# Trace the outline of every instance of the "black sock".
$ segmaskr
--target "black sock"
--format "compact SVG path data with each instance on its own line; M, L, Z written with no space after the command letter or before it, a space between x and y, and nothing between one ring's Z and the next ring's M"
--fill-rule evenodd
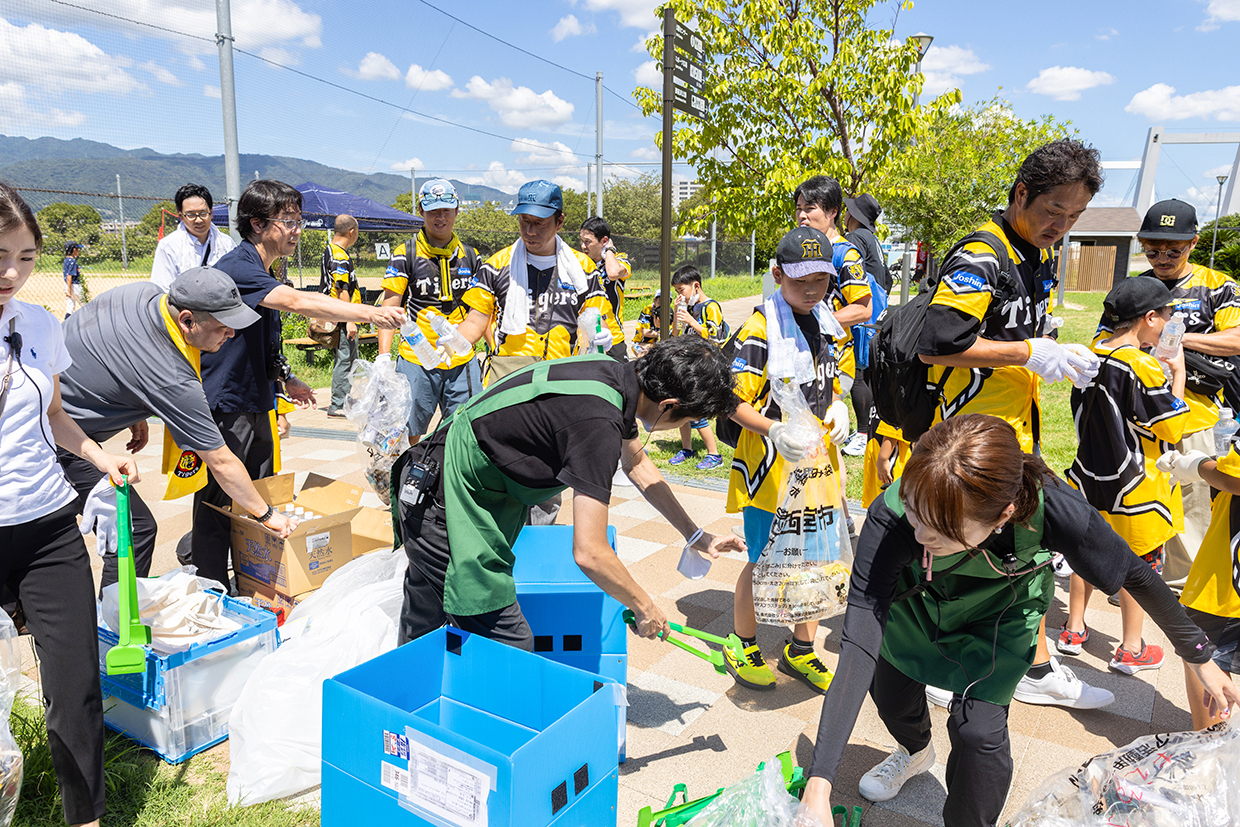
M1028 670L1027 675L1030 679L1037 680L1042 678L1049 674L1052 670L1051 663L1048 661L1047 663L1033 666Z
M790 645L790 654L794 656L802 656L813 652L813 641L808 642L798 639L794 636Z
M757 644L757 640L756 635L752 637L748 638L737 635L742 645L742 648L747 648L753 646Z

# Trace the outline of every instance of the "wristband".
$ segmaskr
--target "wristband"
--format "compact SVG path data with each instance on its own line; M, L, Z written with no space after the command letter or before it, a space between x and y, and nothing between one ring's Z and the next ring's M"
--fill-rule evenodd
M261 524L265 524L274 515L275 511L274 506L268 505L267 509L261 517L255 519Z

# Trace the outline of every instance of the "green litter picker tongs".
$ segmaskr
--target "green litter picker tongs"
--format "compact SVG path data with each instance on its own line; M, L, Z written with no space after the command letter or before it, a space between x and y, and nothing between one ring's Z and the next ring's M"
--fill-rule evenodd
M740 640L734 633L724 638L674 623L669 621L668 625L672 631L732 650L735 659L739 662L743 662L745 657ZM718 674L726 674L723 651L708 648L703 651L668 634L665 639L670 643L690 653L711 663ZM624 610L622 617L625 623L635 628L636 619L632 610Z
M146 652L145 645L151 644L151 629L141 623L137 593L136 573L133 552L130 506L130 488L126 477L121 485L116 487L117 496L119 600L119 643L107 651L106 658L106 671L108 675L139 673L145 670Z

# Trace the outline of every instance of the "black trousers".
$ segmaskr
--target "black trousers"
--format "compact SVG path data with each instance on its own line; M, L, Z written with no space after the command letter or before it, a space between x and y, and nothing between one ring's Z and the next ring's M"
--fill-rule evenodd
M526 651L533 651L533 634L517 603L479 615L453 615L446 612L443 604L447 569L451 558L441 476L433 496L427 494L417 506L409 506L402 502L399 507L401 530L408 563L403 589L404 593L398 640L401 645L450 623L456 627ZM443 437L426 439L411 450L410 462L430 458L443 468ZM407 479L407 465L397 490L402 489Z
M193 495L193 527L191 533L191 555L199 576L216 580L227 587L230 583L228 571L231 546L231 519L205 506L206 502L221 507L230 506L232 499L219 485L212 475L207 484ZM255 480L272 475L274 466L274 446L268 413L243 412L237 413L214 412L214 420L220 428L226 447L241 459L251 479Z
M33 636L39 660L50 752L63 801L64 816L69 824L87 823L101 817L105 811L103 706L100 681L95 594L87 549L77 526L75 503L21 525L0 527L0 581L21 600L28 630Z
M862 368L857 368L850 394L850 397L857 420L857 430L872 438L873 434L869 434L870 411L873 404L873 394L868 381L868 369Z
M1008 707L970 698L962 700L958 694L951 702L948 725L951 750L946 767L947 798L943 810L944 823L953 827L991 827L997 823L1009 790L1013 772L1008 725ZM912 680L880 655L871 686L871 695L880 717L895 740L911 754L924 749L931 741L931 725L924 684Z
M138 578L149 576L153 552L157 541L157 522L152 513L135 489L131 487L130 504L134 561ZM90 462L58 447L57 456L66 477L79 496L75 504L76 514L81 514L88 494L105 474ZM107 551L104 555L101 588L117 582L118 576L118 565L116 552Z

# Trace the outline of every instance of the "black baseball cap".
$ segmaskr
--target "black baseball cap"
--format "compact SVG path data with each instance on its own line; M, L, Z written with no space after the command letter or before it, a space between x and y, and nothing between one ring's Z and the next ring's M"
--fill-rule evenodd
M857 220L861 225L872 232L875 232L875 224L882 209L875 199L868 193L864 193L854 198L844 198L843 202L850 216Z
M83 245L77 242L71 241L65 243L64 248L64 254L68 255L69 254L78 249L83 249Z
M1104 309L1113 324L1123 324L1143 317L1151 311L1159 310L1172 304L1172 295L1169 289L1160 279L1150 276L1135 276L1123 280L1107 294L1104 300Z
M785 235L778 244L776 254L776 261L784 275L796 279L815 273L825 272L835 276L837 272L833 264L833 245L824 233L817 229L805 225L794 229Z
M247 328L261 317L241 300L236 284L231 277L222 271L211 267L196 267L183 272L173 282L169 290L169 301L177 308L208 313L220 323L234 329Z
M1145 216L1138 234L1138 239L1182 241L1190 240L1198 235L1198 222L1195 208L1190 204L1177 199L1169 199L1156 203L1150 207Z

